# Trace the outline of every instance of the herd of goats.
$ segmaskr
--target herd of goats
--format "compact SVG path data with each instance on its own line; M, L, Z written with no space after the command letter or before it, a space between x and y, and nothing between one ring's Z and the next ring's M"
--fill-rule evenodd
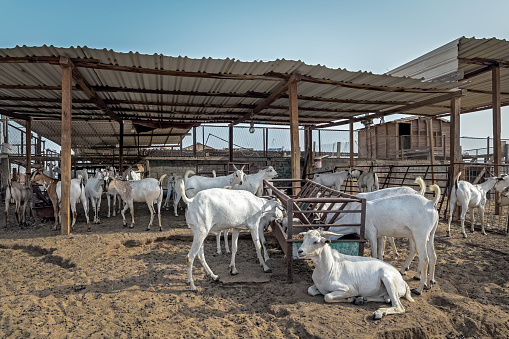
M392 307L378 309L373 315L374 319L379 319L388 314L403 313L405 310L399 298L404 297L411 302L411 292L418 295L435 283L434 276L436 257L434 246L434 237L439 221L437 206L442 191L436 184L429 187L435 196L432 200L425 198L426 185L419 176L416 180L420 187L420 191L405 186L379 189L377 173L351 169L314 175L313 181L339 190L346 178L356 178L361 193L356 196L366 199L365 236L370 243L372 258L340 254L328 244L347 234L361 232L358 226L332 226L327 231L315 229L299 234L302 244L298 250L298 257L312 259L315 265L312 277L314 284L307 290L310 295L324 295L325 302L350 302L361 304L371 301L391 303ZM193 261L197 256L207 275L216 280L220 279L207 265L204 254L203 242L210 233L217 236L217 252L221 253L220 235L224 230L225 248L229 254L228 230L232 230L232 245L230 271L232 275L238 274L235 264L238 237L241 230L248 230L251 234L259 262L265 272L272 272L266 263L269 258L265 245L264 230L273 220L284 227L289 221L279 200L263 198L263 180L270 180L277 177L277 172L270 166L254 174L246 175L242 169L234 167L234 172L226 176L212 177L199 176L189 169L183 176L169 175L164 207L168 210L173 200L174 214L178 217L178 207L181 200L187 205L186 222L193 232L193 242L187 257L188 279L191 291L197 291L192 274ZM110 217L110 199L113 199L113 217L116 213L115 203L118 199L124 226L128 226L124 214L130 208L131 218L130 228L134 227L134 202L145 202L150 210L151 216L147 229L151 227L157 207L159 230L162 230L160 211L164 195L162 184L165 174L159 180L152 178L140 179L130 168L121 178L112 167L95 172L95 176L89 178L86 171L75 173L76 178L71 180L70 205L72 216L72 231L76 220L76 202L82 202L89 231L91 230L88 204L89 200L94 214L92 223L100 223L99 213L102 196L105 192L108 199L108 217ZM484 213L487 192L493 188L502 194L497 204L509 206L509 176L489 177L481 184L474 185L466 181L459 180L461 173L457 173L450 196L450 211L447 233L449 237L452 217L455 207L461 207L461 233L466 238L464 224L467 211L471 212L471 231L475 232L473 209L477 208L481 218L481 231L485 236ZM16 216L19 223L25 223L25 209L32 196L27 187L13 180L6 189L5 210L6 229L9 203L16 203ZM46 191L53 205L56 229L58 225L61 194L61 182L40 170L35 170L30 177L30 181ZM409 255L400 271L383 261L384 242L387 237L397 255L394 238L409 238ZM420 257L416 278L420 281L419 287L411 291L402 277L416 254ZM360 213L342 213L338 219L344 224L359 224ZM360 209L360 203L350 202L346 210Z

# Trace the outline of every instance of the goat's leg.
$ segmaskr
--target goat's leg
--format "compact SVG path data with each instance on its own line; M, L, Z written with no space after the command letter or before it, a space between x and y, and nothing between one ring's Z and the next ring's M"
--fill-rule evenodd
M15 202L15 213L16 219L19 225L20 223L20 201L16 199Z
M250 227L250 229L252 237L255 247L258 259L259 259L260 264L263 268L264 273L270 273L273 271L266 264L261 254L261 244L259 239L258 228L257 226L253 227Z
M428 272L427 284L430 289L432 285L436 283L434 278L436 262L436 253L434 247L434 239L436 228L436 226L432 232L431 232L429 240L428 248L428 255L429 259Z
M6 197L5 202L5 229L7 229L8 221L8 217L9 201L11 199L7 199Z
M484 206L480 206L479 208L479 212L481 221L481 232L483 235L487 235L485 231L485 227L484 212Z
M383 260L385 244L386 237L384 236L382 237L377 238L377 243L376 258L380 259L378 260Z
M448 227L446 232L448 237L450 236L450 231L452 219L454 211L456 204L456 195L451 193L451 195L449 205L449 214L448 223Z
M342 286L336 290L333 291L324 295L324 301L328 303L351 303L355 300L358 295L358 291L349 289L348 286L341 284Z
M127 227L127 223L125 217L125 211L129 208L129 204L127 202L124 204L124 208L121 210L121 214L123 219L123 226L126 227Z
M97 224L100 224L100 216L99 218L100 210L101 201L102 199L100 194L97 201L96 209L97 207L97 213L96 211L97 219Z
M399 257L399 252L398 254L397 248L396 246L394 237L388 237L388 239L390 243L394 253L394 257L396 258Z
M154 207L153 201L147 201L147 203L151 216L150 221L147 228L147 231L149 231L152 225L154 217L155 211L153 205ZM134 216L133 219L134 220ZM133 222L134 225L134 221Z
M71 231L72 232L74 231L74 227L76 220L77 216L76 205L76 201L71 201L70 205L71 209L72 218ZM84 212L87 213L87 211Z
M96 201L94 197L92 195L90 198L91 209L92 208L94 215L93 219L93 223L96 224L97 222L97 216Z
M318 289L316 286L317 285L313 285L308 288L308 294L311 296L321 295L322 294Z
M410 249L409 254L403 265L401 270L400 271L401 275L406 275L406 271L408 270L410 265L414 258L416 253L416 249L415 242L413 238L409 238L409 245ZM417 275L413 278L415 279L419 279L420 281L420 272L417 272Z
M190 287L190 291L197 291L194 282L192 275L192 270L195 257L197 256L202 245L207 235L207 234L198 230L194 230L193 242L190 250L187 256L188 280Z
M54 230L57 230L59 218L59 206L58 202L56 202L52 201L54 211L54 215L55 221Z
M474 231L475 220L474 215L474 208L470 208L470 212L471 228L471 233L475 232Z
M133 202L132 200L127 203L128 207L129 206L131 217L131 223L130 228L134 228L134 209ZM150 227L149 228L150 230Z
M463 205L462 203L461 210L460 218L462 234L464 238L467 238L467 235L465 231L465 226L464 228L466 214L468 209L468 206L466 202Z
M218 280L218 276L214 275L214 274L208 265L205 259L204 252L204 246L202 242L202 245L199 250L198 253L198 258L200 261L206 273L206 275L211 277L216 281Z
M382 277L382 281L388 293L390 299L392 303L392 307L388 308L380 308L373 313L373 319L381 319L384 315L405 313L405 309L401 303L399 294L397 292L397 287L394 283L392 278L387 276Z
M90 232L91 230L90 218L88 205L88 201L84 194L85 193L83 193L80 200L82 201L84 211L87 223L87 231Z
M160 228L159 231L162 231L161 212L160 214L161 210L162 200L159 200L157 203L157 210L158 208L157 212L159 225Z
M27 200L25 200L22 206L21 210L22 214L21 213L22 220L22 224L26 225L26 214Z
M231 261L229 266L231 275L236 275L239 273L238 272L235 265L235 259L237 251L239 233L240 233L238 229L233 229L232 234L232 250ZM220 237L220 232L219 235Z
M110 218L110 206L111 208L110 201L110 194L107 193L106 196L107 196L108 210L107 214L107 218Z
M262 247L263 249L265 263L266 262L271 259L270 258L268 254L268 252L266 248L266 240L264 234L264 227L259 227L259 234L261 242Z
M216 253L218 254L222 254L221 247L221 231L219 231L216 235Z
M415 289L411 291L414 293L420 295L426 286L425 281L426 283L427 273L427 267L429 262L428 253L427 243L421 243L415 242L416 247L419 258L419 265L418 270L420 273L420 283L418 287Z
M223 231L224 240L225 246L225 251L227 254L230 253L229 246L228 237L229 231L230 230L226 229L224 230Z

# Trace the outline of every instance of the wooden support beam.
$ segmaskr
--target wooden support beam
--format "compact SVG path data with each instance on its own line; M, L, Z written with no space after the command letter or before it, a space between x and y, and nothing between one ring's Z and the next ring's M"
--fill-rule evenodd
M502 157L501 148L501 99L500 92L501 88L500 79L500 67L497 66L492 69L492 88L493 96L492 94L493 118L493 138L494 136L493 144L494 174L498 177L501 173L501 161ZM495 204L495 215L500 215L500 209L498 204ZM498 201L501 193L497 192L495 194L495 201Z
M10 117L10 118L22 120L26 121L31 117L28 115L21 114L13 112L12 112L8 110L2 109L0 107L0 114L2 114L4 116Z
M459 62L462 63L481 65L489 66L491 65L504 68L509 68L509 61L503 60L492 59L484 58L458 58Z
M70 221L71 217L70 212L70 194L71 172L71 134L72 100L72 67L69 59L61 59L62 75L62 111L61 142L61 225L61 234L66 235L70 234Z
M26 123L26 135L25 133L26 139L26 172L27 178L30 176L31 172L31 161L32 151L31 153L32 145L31 139L32 135L32 119L28 119Z
M196 145L197 141L197 137L196 135L197 129L195 125L193 128L193 156L196 157L197 155L197 149Z
M450 189L454 185L453 181L456 175L460 170L460 164L462 160L461 150L460 143L460 123L461 101L461 97L456 97L451 99L451 105L450 128L450 172L451 184Z
M124 122L122 119L119 123L120 128L119 139L119 175L123 177L124 153Z
M430 149L430 160L432 176L432 184L436 184L435 169L435 160L434 143L433 122L433 118L430 118L427 120L428 124L428 142Z
M252 118L279 98L288 91L288 87L290 83L296 82L300 81L300 74L293 74L286 80L277 85L271 92L271 94L266 98L262 100L258 103L256 105L252 110L252 111L246 114L242 117L236 120L231 124L235 125L241 123L247 120Z
M8 118L6 115L2 115L2 119L3 133L3 141L4 143L8 143Z
M449 100L452 98L460 97L466 95L466 90L461 89L431 98L427 99L408 105L396 108L381 111L377 113L372 114L368 116L364 116L341 121L324 124L315 126L315 128L323 128L336 126L348 124L351 122L358 122L367 119L372 119L400 113L401 114L413 114L408 112L410 110L431 105Z
M234 158L233 153L233 139L234 135L233 130L234 127L233 124L230 124L229 127L229 162L233 162Z
M293 82L288 85L289 97L289 106L290 128L291 150L291 159L292 175L292 179L301 179L300 161L301 157L299 138L299 126L297 88L297 82ZM300 182L293 182L292 185L293 195L297 195L300 190Z
M110 109L103 100L99 97L95 91L88 83L79 70L77 69L69 58L65 56L60 56L60 64L69 64L72 70L72 77L76 83L86 96L98 107L105 113L115 121L120 122L121 118Z
M350 167L354 167L354 134L353 121L351 121L349 125L349 129L350 133L349 132L350 151L350 160L349 165ZM337 188L337 190L340 190L340 188Z

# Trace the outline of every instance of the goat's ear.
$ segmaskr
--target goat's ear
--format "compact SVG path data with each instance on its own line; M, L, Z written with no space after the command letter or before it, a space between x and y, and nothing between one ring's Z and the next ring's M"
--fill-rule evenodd
M320 240L320 242L323 244L332 242L328 239L326 238L324 238L322 237Z

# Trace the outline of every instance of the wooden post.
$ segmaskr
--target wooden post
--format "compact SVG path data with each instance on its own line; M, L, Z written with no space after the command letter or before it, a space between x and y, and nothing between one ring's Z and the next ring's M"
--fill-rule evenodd
M354 167L354 138L353 134L354 132L353 128L353 124L352 120L349 124L350 130L350 167Z
M123 176L123 167L124 161L123 163L124 144L124 123L122 119L119 124L120 126L119 145L119 175L122 176Z
M197 148L196 141L197 143L196 129L197 129L195 125L193 128L193 156L196 157L197 155Z
M266 157L270 156L269 155L269 141L268 137L269 129L267 128L265 128L265 137L266 153Z
M71 172L71 130L72 108L72 68L69 58L65 57L61 57L60 62L62 69L62 95L61 140L61 225L61 235L68 235L70 232L70 194Z
M454 179L460 168L460 163L462 159L460 144L460 123L461 101L461 97L456 97L451 99L451 105L450 128L450 172L451 184L450 189L454 184Z
M502 156L501 149L501 100L500 73L500 67L499 66L492 68L492 96L493 118L493 134L494 138L493 143L494 172L495 176L499 176L501 172L501 160ZM495 215L500 215L500 208L498 204L495 204ZM495 201L499 201L500 194L499 192L495 192Z
M341 157L341 142L337 142L337 156L336 156L339 160Z
M234 128L233 124L230 124L229 127L229 162L233 163L234 159L233 150L233 126ZM228 175L228 174L229 173L225 174Z
M429 118L428 121L428 127L429 131L428 136L428 142L430 149L430 159L431 163L432 179L432 184L436 184L435 169L435 154L434 149L433 128L433 118Z
M25 133L26 139L26 167L25 174L26 172L26 176L28 179L31 173L31 150L32 142L31 144L32 128L32 118L29 118L26 122L26 135Z
M291 159L292 175L292 179L301 179L300 170L300 160L301 156L300 152L299 135L298 107L297 86L297 82L291 82L288 87L289 99L290 132L291 146ZM300 190L300 182L292 182L293 191L293 195L297 195Z
M3 130L3 141L4 143L8 143L8 117L6 116L2 116Z
M314 159L313 158L313 146L312 133L312 129L308 127L307 130L308 136L308 140L307 159L307 168L306 173L308 174L312 174L313 170Z
M487 150L485 159L485 163L487 164L489 163L490 155L490 138L488 135L487 140Z
M320 157L322 155L321 142L321 131L322 130L318 129L318 152Z

